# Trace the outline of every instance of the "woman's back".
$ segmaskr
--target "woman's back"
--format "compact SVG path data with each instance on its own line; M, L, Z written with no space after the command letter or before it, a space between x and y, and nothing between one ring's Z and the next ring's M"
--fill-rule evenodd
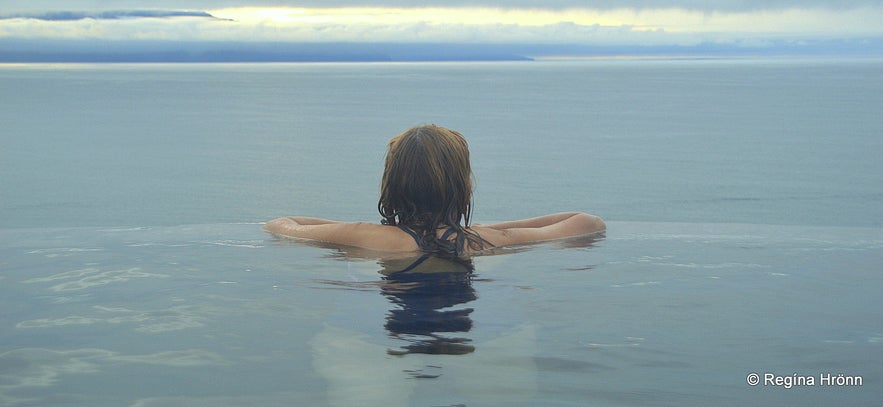
M585 235L605 230L604 222L598 217L577 212L558 213L529 219L485 225L471 225L473 181L468 146L462 135L455 131L433 125L412 127L389 141L382 180L378 210L382 218L381 224L339 222L316 218L298 217L280 218L266 223L265 230L275 234L385 251L420 251L444 257L458 258L495 247Z

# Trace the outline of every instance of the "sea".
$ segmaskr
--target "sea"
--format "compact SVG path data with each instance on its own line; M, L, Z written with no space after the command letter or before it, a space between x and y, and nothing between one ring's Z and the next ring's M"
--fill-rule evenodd
M430 406L873 405L883 393L883 58L741 57L737 58L610 58L498 62L175 64L0 64L0 406ZM608 231L595 236L499 249L472 259L473 271L439 260L416 273L397 273L409 260L369 251L274 237L262 231L262 223L279 216L296 215L379 223L378 192L387 140L412 126L431 123L460 131L469 143L475 182L473 221L487 223L566 211L588 212L606 219Z

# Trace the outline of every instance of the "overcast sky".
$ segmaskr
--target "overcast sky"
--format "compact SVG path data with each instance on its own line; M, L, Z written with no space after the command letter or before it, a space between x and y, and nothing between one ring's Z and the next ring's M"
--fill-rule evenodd
M366 1L347 0L305 1L266 0L162 0L156 1L98 0L22 0L0 6L0 38L75 39L138 39L188 41L210 40L319 42L328 41L517 43L567 43L597 45L688 45L709 42L761 45L766 41L795 41L883 37L883 0L666 0L650 1L502 0L477 2L473 0L420 1L388 0Z

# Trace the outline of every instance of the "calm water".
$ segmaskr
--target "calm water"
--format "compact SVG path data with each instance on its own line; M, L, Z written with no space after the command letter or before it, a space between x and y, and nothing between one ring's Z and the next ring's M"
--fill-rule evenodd
M385 276L408 263L276 240L263 234L255 224L223 224L167 227L0 230L4 273L0 282L0 344L0 405L176 406L277 405L491 406L496 405L871 405L883 391L880 255L883 245L880 229L757 225L612 222L605 238L542 245L474 260L475 272L467 276L458 265L432 265L435 274ZM863 377L859 387L800 387L748 386L745 379L750 372L790 375L842 374Z
M129 406L207 405L689 405L874 404L883 392L883 316L879 308L883 251L883 119L883 61L719 60L413 64L151 65L0 66L0 191L0 405ZM396 274L409 260L274 239L260 230L260 222L287 213L373 221L385 142L404 128L430 121L462 131L470 142L477 181L475 220L487 222L568 210L585 210L610 220L605 236L512 249L474 259L475 273L465 274L461 266L436 261L415 275ZM766 372L782 378L814 377L814 384L787 388L762 383ZM862 377L863 386L821 386L819 374ZM760 386L745 383L752 371L761 374Z
M477 181L475 219L505 219L578 208L613 220L856 226L883 226L883 167L883 119L883 60L842 62L822 60L725 61L621 61L423 64L104 65L0 67L0 121L3 125L0 154L0 227L167 225L256 221L291 213L322 214L353 220L377 220L376 202L385 144L394 135L415 124L433 122L462 131L470 142Z

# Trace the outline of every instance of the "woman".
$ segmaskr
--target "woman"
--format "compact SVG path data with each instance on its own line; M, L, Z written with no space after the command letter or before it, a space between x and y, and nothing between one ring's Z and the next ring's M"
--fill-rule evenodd
M268 222L263 229L274 234L384 251L405 252L420 251L445 257L462 257L495 247L531 243L586 235L606 230L604 222L599 217L577 212L559 213L528 219L484 225L470 225L472 189L472 175L467 144L461 133L433 125L413 127L389 141L378 209L383 219L381 224L349 223L306 217L284 217Z

